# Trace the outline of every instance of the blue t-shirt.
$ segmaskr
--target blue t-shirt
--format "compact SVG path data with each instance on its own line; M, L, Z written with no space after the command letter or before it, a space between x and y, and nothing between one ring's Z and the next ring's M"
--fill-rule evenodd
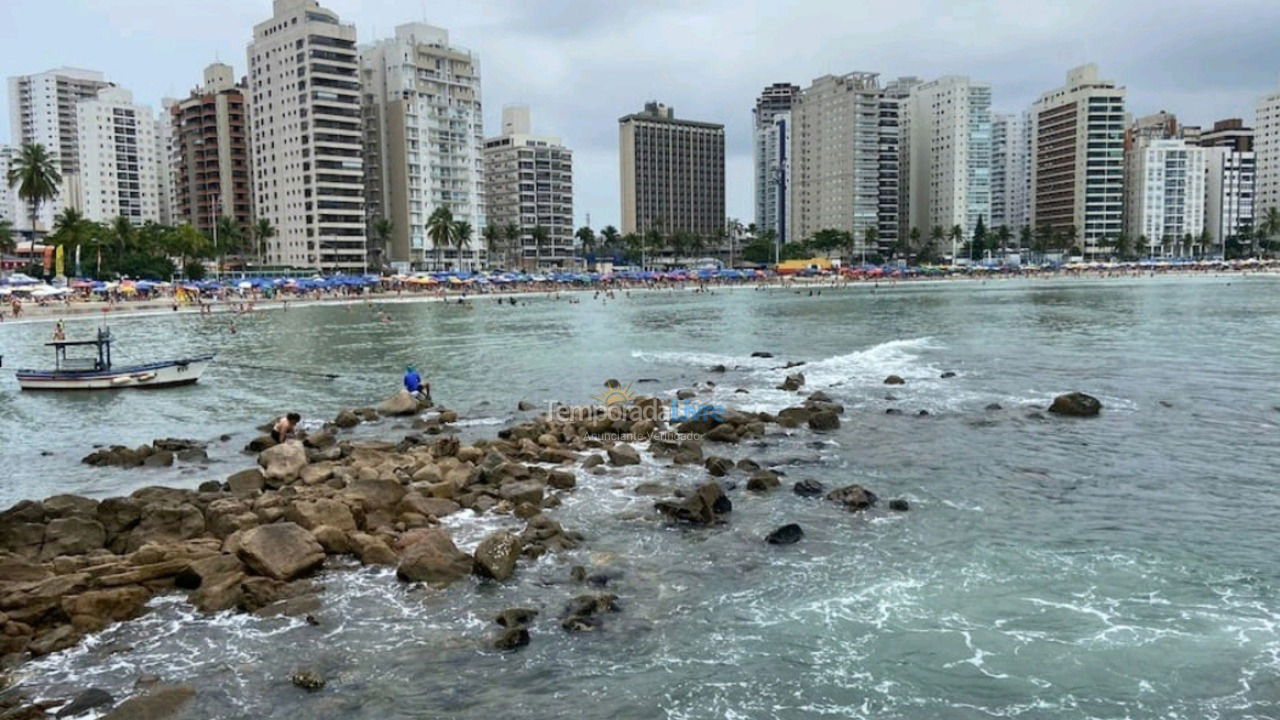
M409 371L404 376L404 388L410 392L418 392L421 388L422 381L420 375L415 371Z

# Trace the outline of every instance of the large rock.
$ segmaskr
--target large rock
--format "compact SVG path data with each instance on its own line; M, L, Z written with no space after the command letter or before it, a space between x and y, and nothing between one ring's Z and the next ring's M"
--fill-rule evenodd
M349 507L340 501L327 498L317 498L308 500L299 500L294 502L286 513L286 518L309 530L325 525L349 532L357 529L356 521Z
M782 384L777 388L788 391L795 391L800 389L805 383L805 377L801 372L787 375Z
M199 508L190 503L173 504L165 502L149 503L143 507L139 524L129 534L125 549L131 552L150 542L169 543L195 538L203 534L206 529L205 519Z
M884 379L884 384L893 385L901 385L905 384L905 380L901 377L895 374L891 374Z
M244 532L239 541L238 556L253 570L272 579L287 581L301 576L321 565L325 557L324 549L310 532L293 522L283 522L252 528Z
M526 481L510 482L503 485L499 493L501 498L509 500L516 505L527 502L536 506L540 506L543 500L544 487L542 483L531 480Z
M47 560L66 555L79 555L103 548L107 539L106 530L98 520L74 516L55 519L49 522L45 530L43 545L40 554L41 560Z
M718 483L710 482L702 485L689 497L677 500L666 500L655 503L655 508L660 512L675 520L697 524L710 524L718 520L718 516L732 511L732 504Z
M445 531L438 528L428 528L413 531L418 534L416 542L404 549L400 564L397 569L397 575L401 580L427 583L436 587L445 587L452 583L469 575L474 565L472 558L459 550Z
M779 545L783 545L792 544L802 539L804 534L802 529L798 524L792 523L780 527L769 533L766 537L766 542L770 544Z
M875 494L860 485L854 484L833 491L826 496L827 500L838 503L851 512L868 508L875 504L878 498Z
M63 494L48 498L41 502L47 519L71 517L95 518L97 509L98 501L80 496L68 494Z
M360 423L359 417L352 411L348 409L342 409L336 416L333 422L337 427L344 428L352 428L356 426Z
M396 480L375 478L366 478L354 481L347 488L348 492L360 495L363 499L363 504L366 511L387 510L393 510L406 494L408 490Z
M612 464L616 466L633 465L640 463L640 457L638 451L633 447L627 444L621 443L607 448L607 453Z
M1049 411L1061 415L1080 417L1089 417L1098 415L1102 407L1101 402L1097 399L1084 393L1076 392L1058 395L1049 407Z
M89 688L76 695L71 702L59 709L56 715L57 718L74 717L85 714L91 710L105 706L111 706L114 702L114 697L109 693L99 688Z
M128 699L102 718L102 720L167 720L178 715L196 694L194 688L186 685L153 686L145 695L136 696Z
M265 478L261 470L257 468L251 468L233 474L227 478L226 482L230 491L236 494L250 494L261 492L265 486Z
M80 629L88 631L101 629L111 622L122 621L136 617L141 614L151 594L138 584L87 591L77 595L64 597L60 604L64 612L71 618L73 625Z
M417 398L410 392L402 389L394 395L385 400L376 407L379 413L386 416L406 416L416 414L420 408Z
M264 470L263 475L266 482L270 484L274 481L278 483L290 483L297 479L302 469L309 463L305 447L300 442L294 441L287 442L268 448L260 453L258 457L258 463Z
M475 553L475 574L503 582L512 576L523 546L518 535L507 531L498 531L485 538L477 547Z
M835 412L830 410L822 410L811 414L808 419L808 424L811 429L818 431L828 431L840 428L840 422L839 418Z

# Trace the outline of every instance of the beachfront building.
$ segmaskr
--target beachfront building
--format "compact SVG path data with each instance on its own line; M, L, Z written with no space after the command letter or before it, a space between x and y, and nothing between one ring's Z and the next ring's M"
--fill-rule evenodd
M800 93L800 87L789 83L776 83L764 89L753 108L753 150L755 193L755 222L758 232L773 231L775 242L781 244L788 242L790 211L788 200L789 176L791 166L792 108Z
M1270 208L1280 208L1280 89L1262 96L1256 103L1254 150L1256 154L1257 172L1257 189L1255 207L1258 218L1263 217Z
M792 226L790 236L793 242L805 240L822 230L838 230L852 234L853 252L858 258L885 253L897 237L900 170L898 146L901 130L899 112L901 105L882 91L876 72L853 72L838 76L826 75L814 79L810 86L804 89L793 109L791 194ZM872 245L866 241L870 229L874 229L879 237ZM882 197L886 201L884 217L880 214Z
M255 218L270 222L277 234L265 243L265 259L268 264L310 268L327 272L362 272L366 266L360 82L356 53L356 28L341 24L337 15L312 0L273 0L273 17L254 26L253 41L247 46L250 154Z
M122 216L135 224L160 221L161 199L159 145L157 141L155 119L149 107L135 104L129 91L116 87L104 87L93 100L83 100L77 103L77 143L79 150L79 195L71 200L88 220L108 222Z
M236 82L231 65L213 63L204 70L202 84L193 89L186 99L174 101L168 106L167 119L170 130L174 192L173 203L173 222L190 224L210 236L218 217L227 216L247 232L252 223L252 188L250 175L246 91L245 81Z
M1118 237L1124 228L1124 187L1125 89L1108 80L1100 79L1097 65L1089 64L1069 70L1064 85L1042 94L1031 107L1032 162L1031 167L1031 224L1037 228L1047 226L1059 232L1074 230L1076 247L1088 256L1110 253L1104 241Z
M722 235L725 221L725 140L724 125L676 118L673 108L657 102L647 102L643 111L619 117L621 200L621 230L623 234L655 231L666 237L679 233L687 233L709 241Z
M906 106L909 130L907 158L908 171L910 224L924 232L938 225L948 231L958 225L966 238L971 238L980 221L990 229L992 196L991 181L992 159L991 88L989 84L974 82L964 76L948 76L913 87Z
M1017 236L1020 230L1030 224L1030 177L1031 141L1029 115L1025 113L992 114L991 228L1007 227L1013 235Z
M1137 140L1132 156L1133 163L1131 175L1133 204L1129 214L1128 235L1137 242L1138 252L1149 257L1188 256L1195 254L1205 222L1205 150L1180 139L1155 139L1142 137ZM1137 241L1145 237L1145 244Z
M162 109L154 119L158 176L159 217L162 224L170 225L174 224L174 210L176 199L175 138L173 125L170 120L171 109L178 100L171 98L161 98Z
M1255 225L1256 160L1253 129L1245 126L1239 117L1215 122L1212 129L1201 134L1200 143L1206 154L1206 185L1205 226L1212 236L1214 253L1224 253L1226 239L1239 236L1242 230Z
M16 149L12 146L5 144L0 144L0 222L7 222L12 227L19 210L17 203L16 191L10 186L6 180L10 165L11 158L16 154Z
M419 22L397 26L394 36L361 50L361 72L365 86L364 107L366 130L366 191L369 220L389 219L392 232L388 250L389 261L398 267L471 268L483 263L484 250L480 234L486 223L483 130L479 58L467 49L451 45L447 30ZM436 248L425 228L434 210L447 206L455 221L467 222L473 234L462 250L453 244Z
M566 268L574 265L573 186L572 151L557 137L532 134L529 109L524 106L513 106L502 109L502 135L486 140L484 148L487 221L498 235L498 257L490 257L490 263L513 268ZM505 228L516 227L519 235L513 244L505 237ZM540 242L535 229L541 227L545 232L545 239Z
M72 197L78 198L80 159L76 107L79 101L96 99L98 91L111 85L100 72L75 68L63 67L40 73L8 78L12 144L16 149L28 144L40 144L58 160L63 182L60 193L51 201L41 203L36 220L39 231L51 231L54 217L70 204ZM31 230L30 208L17 206L21 202L15 199L15 228Z

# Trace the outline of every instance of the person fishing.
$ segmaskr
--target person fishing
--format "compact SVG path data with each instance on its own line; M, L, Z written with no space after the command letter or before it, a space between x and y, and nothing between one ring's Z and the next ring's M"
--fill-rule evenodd
M291 412L286 415L279 418L272 428L271 433L272 439L277 443L281 443L293 436L301 419L300 414L296 412Z
M422 402L430 404L430 384L423 381L415 366L410 365L406 367L403 382L405 390L413 394Z

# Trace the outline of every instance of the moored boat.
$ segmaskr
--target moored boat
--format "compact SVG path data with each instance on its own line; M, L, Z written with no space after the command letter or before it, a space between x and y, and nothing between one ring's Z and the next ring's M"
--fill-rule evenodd
M114 367L111 357L111 336L109 330L99 329L96 339L77 341L59 340L45 344L55 349L55 367L51 370L19 369L15 375L22 390L96 390L138 388L160 388L196 383L215 356L211 354L202 356ZM93 355L68 358L68 349L90 348L96 349Z

